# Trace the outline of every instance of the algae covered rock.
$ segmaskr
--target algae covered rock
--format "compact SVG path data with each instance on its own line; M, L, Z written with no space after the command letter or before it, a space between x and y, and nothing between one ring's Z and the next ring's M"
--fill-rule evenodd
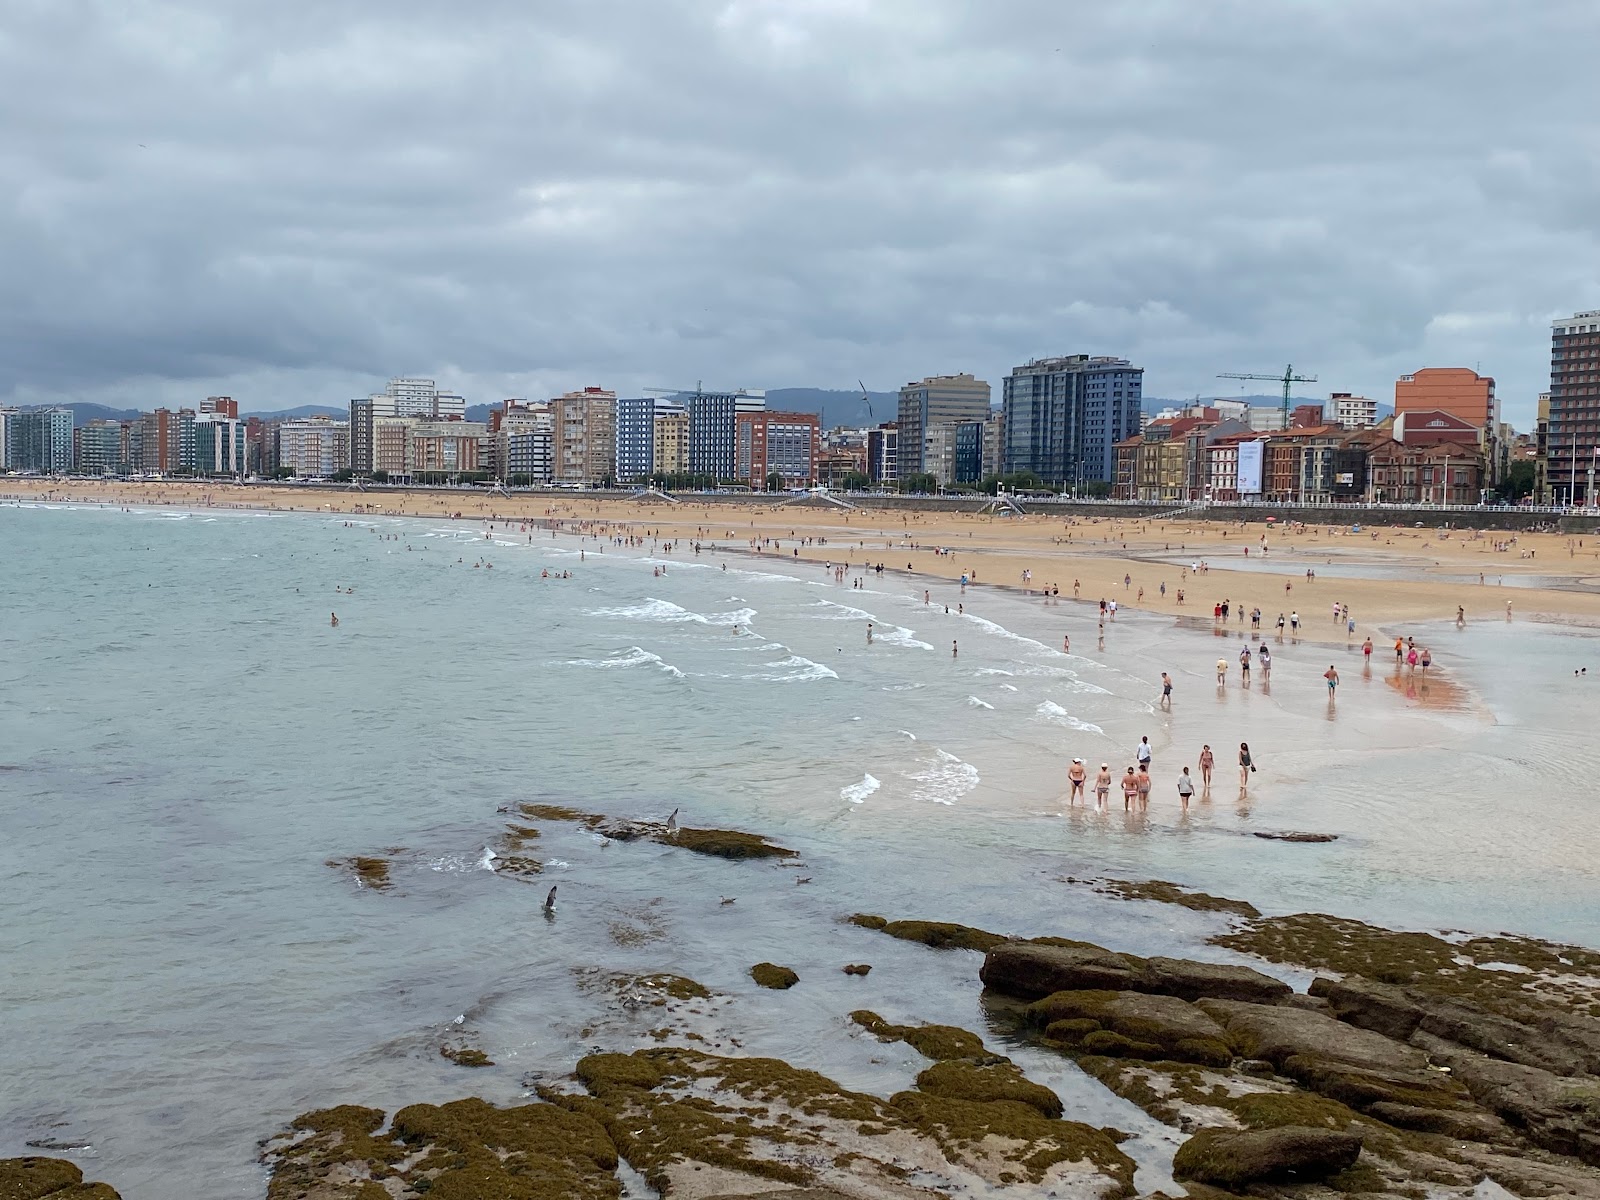
M918 942L936 949L969 949L987 951L1007 941L1005 936L977 928L956 923L915 920L890 921L872 914L856 914L850 919L852 924L886 933L898 939Z
M1064 1110L1060 1098L1048 1088L1028 1080L1018 1068L1010 1062L978 1063L967 1060L940 1061L920 1073L916 1080L917 1088L924 1093L948 1098L980 1102L1008 1101L1024 1104L1051 1118L1061 1117Z
M1178 1149L1173 1164L1173 1177L1235 1190L1261 1182L1303 1183L1323 1180L1353 1166L1362 1152L1362 1139L1355 1134L1308 1127L1287 1126L1266 1130L1202 1130Z
M953 1059L982 1057L987 1053L980 1037L959 1027L938 1024L913 1026L891 1024L870 1010L859 1010L849 1014L852 1021L884 1041L902 1041L928 1058L938 1061Z
M977 1062L942 1063L925 1073L929 1088L899 1093L889 1101L846 1090L830 1079L774 1059L726 1058L689 1050L659 1049L596 1056L580 1061L577 1075L591 1094L581 1097L547 1090L546 1098L603 1121L621 1153L658 1189L670 1194L755 1196L774 1190L768 1181L856 1196L908 1196L907 1176L916 1176L922 1194L991 1194L997 1187L1028 1185L1024 1194L1046 1194L1073 1181L1072 1195L1109 1197L1131 1195L1133 1165L1104 1131L1046 1116L1055 1095L1030 1083L1015 1068L987 1075ZM939 1092L1004 1098L967 1099Z
M41 1156L0 1159L0 1200L119 1200L119 1194L106 1183L84 1183L81 1169L69 1161Z
M294 1121L288 1133L267 1143L262 1157L272 1168L267 1200L291 1200L311 1194L322 1200L374 1200L393 1195L427 1195L433 1200L615 1200L620 1195L615 1148L601 1125L582 1115L545 1102L501 1109L480 1099L465 1099L441 1105L417 1104L398 1110L388 1132L379 1136L385 1113L376 1109L345 1106L306 1114Z
M702 854L733 860L796 857L798 852L775 844L758 835L735 831L683 827L671 832L664 830L656 835L654 840Z
M754 981L761 987L776 990L786 990L799 982L799 975L790 968L764 961L752 967L750 973Z
M1095 990L1057 992L1028 1006L1025 1013L1032 1023L1044 1026L1048 1038L1067 1045L1080 1044L1087 1053L1142 1058L1165 1058L1224 1067L1233 1059L1225 1031L1202 1010L1176 997L1127 992Z

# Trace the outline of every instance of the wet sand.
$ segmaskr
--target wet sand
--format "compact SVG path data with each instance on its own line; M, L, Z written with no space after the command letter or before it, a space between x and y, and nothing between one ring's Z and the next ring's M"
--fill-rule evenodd
M1262 609L1261 633L1273 634L1278 614L1300 613L1299 640L1343 646L1374 637L1376 657L1414 622L1454 619L1460 605L1468 622L1514 619L1600 627L1600 539L1557 534L1422 530L1397 526L1298 526L1271 528L1218 522L1075 517L1060 513L1017 516L840 509L821 503L756 505L694 500L666 501L419 491L364 492L275 486L26 480L0 484L5 498L125 505L161 505L560 524L601 534L631 534L686 544L691 542L783 560L883 569L946 582L966 576L977 586L1001 586L1036 594L1052 588L1060 601L1098 602L1212 621L1214 604L1230 601L1229 627L1242 628L1238 610ZM1333 605L1347 606L1357 628L1333 618Z

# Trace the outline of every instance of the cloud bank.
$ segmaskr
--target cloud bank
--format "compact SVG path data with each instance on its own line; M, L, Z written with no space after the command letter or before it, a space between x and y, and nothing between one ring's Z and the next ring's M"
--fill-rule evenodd
M14 0L0 33L3 204L0 208L0 398L148 406L226 392L257 409L344 402L398 373L433 375L478 402L585 386L894 386L922 374L970 369L992 381L1033 355L1123 353L1145 367L1148 395L1232 394L1217 371L1300 369L1321 379L1298 392L1356 391L1387 401L1396 375L1426 365L1470 365L1496 377L1508 415L1525 428L1548 377L1548 320L1599 303L1600 162L1590 52L1600 41L1600 7L1566 0L1517 7L1477 0L1285 4L1272 0L1136 0L1110 6L1052 0L591 0L571 5L482 0L217 5L190 0Z

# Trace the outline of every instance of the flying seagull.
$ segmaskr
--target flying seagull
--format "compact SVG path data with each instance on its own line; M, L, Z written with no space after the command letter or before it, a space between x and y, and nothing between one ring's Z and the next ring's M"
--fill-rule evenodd
M679 809L675 808L668 818L666 824L666 831L669 835L674 834L678 831L678 825L677 818Z
M556 901L557 886L552 886L542 906L545 913L550 914L555 911Z

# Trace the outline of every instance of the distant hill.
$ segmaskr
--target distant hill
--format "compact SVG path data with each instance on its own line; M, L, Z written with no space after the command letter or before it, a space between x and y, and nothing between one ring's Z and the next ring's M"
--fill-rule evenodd
M253 416L273 420L313 416L348 417L348 407L334 407L323 405L303 405L294 408L269 411L241 412L241 417Z
M93 420L132 420L140 415L137 409L116 409L95 403L79 402L62 404L43 406L23 406L24 411L41 408L64 408L72 411L74 428L80 427Z

